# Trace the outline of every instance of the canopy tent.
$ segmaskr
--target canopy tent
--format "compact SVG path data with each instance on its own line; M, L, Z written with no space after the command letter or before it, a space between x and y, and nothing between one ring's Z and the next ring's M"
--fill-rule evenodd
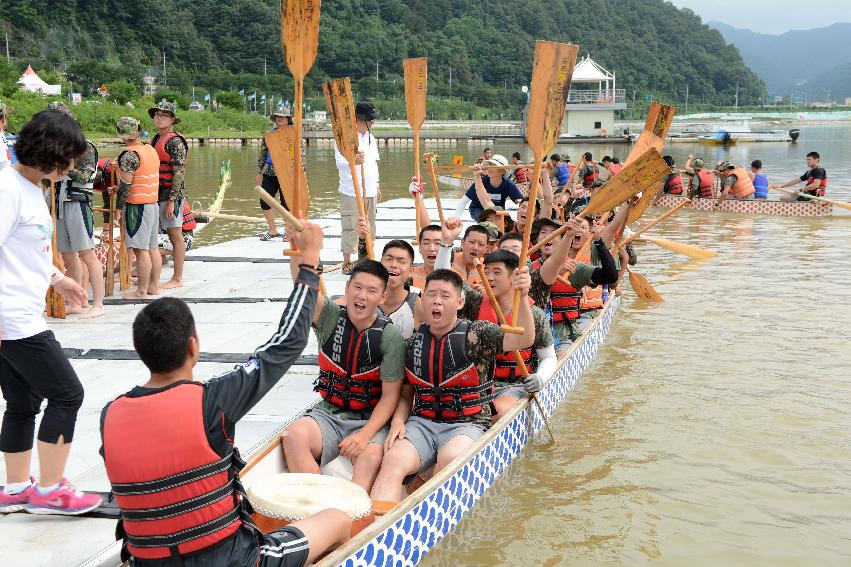
M61 85L51 85L42 80L29 65L22 75L18 80L17 83L21 84L20 90L32 92L41 92L42 94L53 95L57 95L61 94Z
M582 82L603 82L614 81L614 75L603 68L595 62L588 56L580 61L575 67L571 80L573 83Z

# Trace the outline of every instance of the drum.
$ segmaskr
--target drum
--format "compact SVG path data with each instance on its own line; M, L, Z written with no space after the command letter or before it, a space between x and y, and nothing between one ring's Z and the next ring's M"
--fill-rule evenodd
M267 533L328 508L336 508L348 514L352 519L352 537L374 522L375 518L369 496L365 490L357 484L338 478L319 474L297 473L283 473L256 479L247 489L248 498L256 511L252 518L257 526L262 532Z

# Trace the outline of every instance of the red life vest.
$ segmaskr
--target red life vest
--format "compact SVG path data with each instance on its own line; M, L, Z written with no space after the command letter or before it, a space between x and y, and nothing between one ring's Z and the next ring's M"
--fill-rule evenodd
M103 455L107 474L121 514L129 553L141 559L157 559L197 552L214 546L229 537L241 527L242 495L237 476L240 468L238 454L231 452L222 458L209 444L203 412L204 386L196 382L183 382L148 395L119 397L108 406L103 423Z
M815 196L819 196L822 197L826 194L826 190L828 182L827 177L825 172L825 178L820 180L819 187L814 190L806 191L805 193ZM807 180L807 185L812 184L815 178L811 175ZM812 170L809 171L812 173Z
M520 167L514 170L515 183L525 183L529 181L530 174L527 168Z
M586 286L582 288L581 292L580 307L581 311L597 309L602 308L605 302L603 298L604 286L600 285L595 287ZM576 258L577 262L591 263L591 258L590 249L585 249Z
M359 333L349 319L345 308L341 308L334 330L319 351L318 359L320 372L313 389L319 393L324 400L343 409L359 411L370 410L376 406L381 397L382 388L380 370L382 360L381 339L384 328L390 321L388 317L378 316L372 326Z
M188 232L194 231L197 225L194 215L190 206L189 205L187 200L184 200L182 213L183 217L183 221L182 230Z
M580 314L580 299L582 296L582 292L574 287L566 284L557 279L551 287L550 296L552 319L554 323L577 319Z
M97 167L100 174L96 179L96 181L93 186L93 191L102 192L112 183L112 173L117 167L117 159L115 158L105 157L107 158L100 158L98 161Z
M620 164L616 164L612 163L609 167L610 172L613 176L617 174L622 170L623 166Z
M517 373L518 365L512 352L500 353L495 355L493 378L499 380L510 382L520 381L523 377ZM482 320L489 321L493 323L499 323L494 306L487 297L483 297L477 319ZM531 348L519 351L523 361L530 373L536 372L537 364L537 357L536 352ZM511 314L506 316L506 323L511 325L512 319ZM535 303L531 298L527 298L530 306Z
M714 182L712 174L709 171L701 169L695 173L698 179L698 196L702 198L713 198L714 194L713 195Z
M669 176L664 188L664 192L669 194L678 195L683 194L683 184L681 176L678 172Z
M591 188L593 183L599 176L599 170L596 165L585 166L585 172L583 175L583 187L586 189Z
M406 375L414 390L413 414L434 421L467 421L484 411L485 404L492 404L493 384L491 377L481 377L474 363L467 354L466 343L470 322L462 319L450 332L440 339L433 337L427 324L422 324L414 334L406 356Z
M167 200L170 189L171 191L174 174L174 167L171 155L166 150L166 145L175 137L180 138L187 150L187 158L188 156L188 144L183 136L173 131L169 131L165 136L155 135L152 140L152 144L156 150L160 160L159 181L159 201Z

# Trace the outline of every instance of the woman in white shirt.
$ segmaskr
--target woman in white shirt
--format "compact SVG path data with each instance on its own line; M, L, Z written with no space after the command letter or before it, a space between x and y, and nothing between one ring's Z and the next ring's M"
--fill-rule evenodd
M87 146L81 128L71 115L57 110L47 110L37 114L19 132L16 147L17 163L0 171L0 388L7 403L0 431L0 448L5 458L6 482L0 497L0 512L26 511L31 513L73 515L88 512L101 504L100 496L77 492L62 476L73 437L77 413L83 402L83 387L44 318L45 296L50 284L62 295L81 301L85 298L83 288L52 265L52 219L42 193L41 180L59 181L83 154ZM35 419L45 398L47 403L38 431L38 447L40 474L38 482L30 475Z
M10 108L0 100L0 171L12 164L11 163L11 154L5 138L9 109Z

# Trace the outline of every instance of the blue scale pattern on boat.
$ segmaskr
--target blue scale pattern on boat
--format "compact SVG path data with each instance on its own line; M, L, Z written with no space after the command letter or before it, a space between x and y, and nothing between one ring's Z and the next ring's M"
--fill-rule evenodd
M545 425L536 404L529 404L525 412L520 412L496 438L443 484L401 518L362 547L340 564L345 567L388 566L408 567L416 565L433 546L458 523L519 453L531 436L540 432ZM547 416L551 415L557 405L573 388L578 378L591 363L598 348L606 338L620 299L614 298L604 312L602 318L553 379L548 381L538 397Z

